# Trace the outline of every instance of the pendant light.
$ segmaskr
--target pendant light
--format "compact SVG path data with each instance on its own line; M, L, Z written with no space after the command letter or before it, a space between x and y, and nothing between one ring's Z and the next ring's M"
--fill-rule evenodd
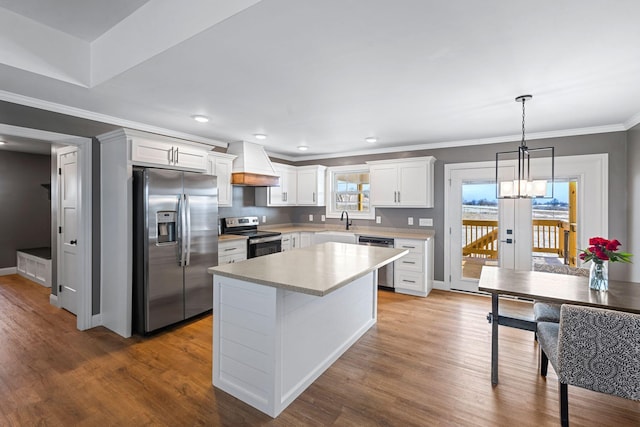
M522 136L520 145L517 150L496 153L496 198L501 199L538 198L553 198L554 182L554 147L534 148L527 147L525 136L525 102L532 100L532 95L522 95L515 98L516 102L522 103ZM517 159L517 175L515 180L500 180L500 169L506 166L512 166ZM537 170L532 170L531 158L538 159L534 161ZM550 177L550 195L547 194L548 181ZM534 177L544 178L535 180L534 181Z

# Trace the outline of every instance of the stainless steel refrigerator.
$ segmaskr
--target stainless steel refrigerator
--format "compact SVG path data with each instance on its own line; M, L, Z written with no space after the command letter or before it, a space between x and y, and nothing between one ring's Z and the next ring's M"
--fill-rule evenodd
M142 334L148 333L208 311L212 309L212 276L206 272L208 268L218 264L218 194L215 176L180 171L135 167L133 173L133 195L134 199L133 244L134 261L133 270L133 331Z

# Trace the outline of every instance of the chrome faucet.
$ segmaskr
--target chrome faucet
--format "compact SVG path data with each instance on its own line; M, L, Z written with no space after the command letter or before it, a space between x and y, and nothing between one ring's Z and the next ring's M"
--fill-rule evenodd
M340 220L343 221L346 214L346 230L349 230L349 228L352 224L353 223L349 221L348 211L342 211L341 215Z

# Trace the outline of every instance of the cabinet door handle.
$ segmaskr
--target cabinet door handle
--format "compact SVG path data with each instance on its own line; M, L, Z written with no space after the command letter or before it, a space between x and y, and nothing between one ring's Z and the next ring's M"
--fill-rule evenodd
M232 251L238 249L234 247L235 248L227 248L223 250L225 251Z
M169 150L167 154L168 156L168 163L171 164L173 163L173 146L170 151Z
M402 263L407 264L415 264L415 262L406 261L402 261Z
M402 248L409 249L415 249L415 246L411 246L403 245Z
M397 202L400 203L401 201L400 195L400 191L398 191L397 194Z
M416 283L415 281L411 280L409 280L403 279L403 282L412 283Z
M176 146L175 153L175 164L178 164L179 162L179 150Z
M313 191L312 196L313 194L312 199L315 204L316 200L316 193L314 192Z
M394 191L394 203L397 203L397 191Z

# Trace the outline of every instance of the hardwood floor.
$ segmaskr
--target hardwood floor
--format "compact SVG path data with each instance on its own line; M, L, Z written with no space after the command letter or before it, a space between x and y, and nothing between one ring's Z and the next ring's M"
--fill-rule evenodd
M275 420L211 386L212 319L210 315L148 338L124 339L101 327L83 332L76 331L74 316L49 304L49 290L15 275L0 277L0 425L94 426L101 425L133 426L148 425L187 426L193 425L338 426L432 426L558 426L558 392L555 374L550 370L547 382L539 376L537 347L531 333L509 328L501 328L500 384L493 389L490 382L490 327L485 318L490 308L490 298L434 290L428 298L418 298L380 291L378 323ZM574 426L609 426L640 425L640 403L569 387L570 419ZM530 309L523 302L507 301L501 304L517 311Z

